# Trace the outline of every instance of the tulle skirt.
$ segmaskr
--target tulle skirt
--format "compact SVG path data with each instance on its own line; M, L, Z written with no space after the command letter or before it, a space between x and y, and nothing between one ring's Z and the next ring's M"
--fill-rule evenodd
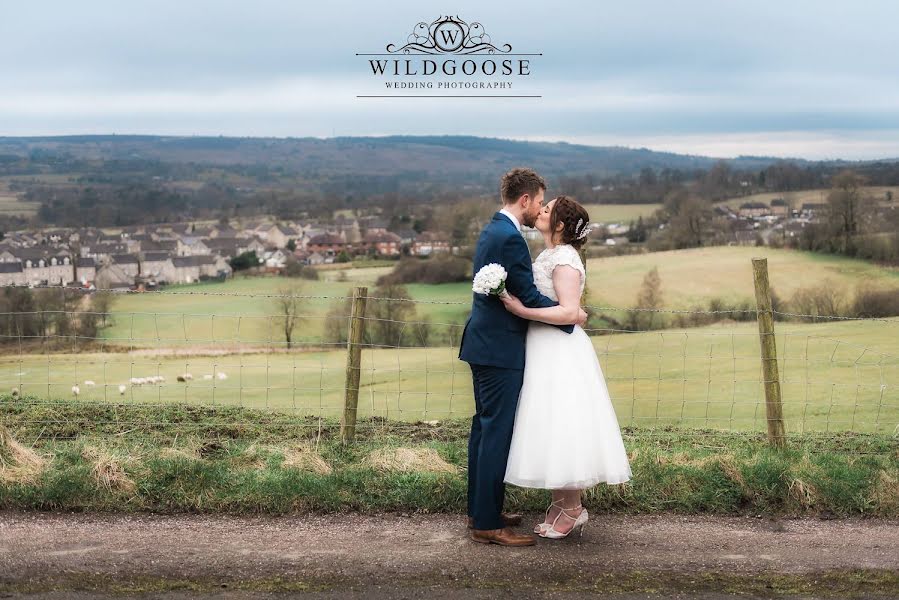
M532 321L528 330L523 384L516 415L512 442L504 481L521 487L547 489L584 489L600 483L619 484L629 480L632 474L616 416L599 362L589 336L578 325L570 335L555 327Z

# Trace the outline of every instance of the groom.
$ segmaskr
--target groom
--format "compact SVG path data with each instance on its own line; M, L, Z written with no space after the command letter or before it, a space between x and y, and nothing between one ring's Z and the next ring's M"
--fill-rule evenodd
M471 314L463 332L459 358L469 363L472 372L476 413L473 418L468 451L468 513L472 541L510 546L534 545L533 536L517 534L508 527L522 522L520 516L503 514L504 478L520 390L522 385L528 321L509 313L497 297L474 293ZM528 308L555 307L558 303L542 295L534 285L530 253L526 242L520 233L521 225L533 226L542 207L546 186L543 178L531 169L519 168L504 174L501 184L503 207L483 230L477 244L473 264L474 274L489 263L499 263L507 270L506 289ZM566 333L572 333L573 325L559 326Z

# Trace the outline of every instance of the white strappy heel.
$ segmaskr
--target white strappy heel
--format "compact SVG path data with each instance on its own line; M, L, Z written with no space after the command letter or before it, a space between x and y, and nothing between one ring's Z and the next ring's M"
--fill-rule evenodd
M542 537L552 539L561 539L566 537L577 528L580 527L580 535L583 536L583 529L588 520L588 511L581 505L572 509L565 509L560 507L560 512L551 525L538 533ZM563 515L575 521L571 529L566 533L561 533L555 529L555 525L559 518ZM581 508L581 512L576 517L568 513L568 511L573 511Z
M534 533L542 535L543 532L550 528L552 524L547 523L546 520L553 507L559 508L561 511L562 507L560 504L561 500L552 502L545 512L544 522L536 525L534 529Z

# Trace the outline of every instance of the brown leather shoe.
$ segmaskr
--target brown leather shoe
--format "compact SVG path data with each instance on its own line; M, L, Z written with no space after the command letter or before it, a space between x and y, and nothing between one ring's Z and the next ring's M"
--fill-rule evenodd
M506 528L493 530L478 530L474 529L470 532L470 536L473 541L484 544L496 544L506 546L518 547L535 545L536 541L533 536L520 534L514 532L510 528Z
M510 527L519 526L522 522L522 515L514 513L502 513L501 517L502 517L505 526ZM467 517L467 525L468 529L474 529L474 521L472 517Z

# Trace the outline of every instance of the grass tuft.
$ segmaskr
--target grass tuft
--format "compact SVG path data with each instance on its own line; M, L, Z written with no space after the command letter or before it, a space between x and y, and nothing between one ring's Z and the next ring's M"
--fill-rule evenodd
M136 492L137 486L135 482L125 471L125 463L133 463L136 459L132 456L120 457L108 449L94 445L86 445L81 452L83 458L91 464L91 473L96 484L100 487L109 491L132 495Z
M40 455L28 447L24 446L11 436L5 426L0 425L0 483L9 484L19 484L36 483L46 466L47 461Z
M401 448L387 448L374 450L368 456L365 462L376 470L383 472L396 472L405 473L416 472L439 473L457 473L458 469L442 459L436 450L427 447L417 448L399 447Z

